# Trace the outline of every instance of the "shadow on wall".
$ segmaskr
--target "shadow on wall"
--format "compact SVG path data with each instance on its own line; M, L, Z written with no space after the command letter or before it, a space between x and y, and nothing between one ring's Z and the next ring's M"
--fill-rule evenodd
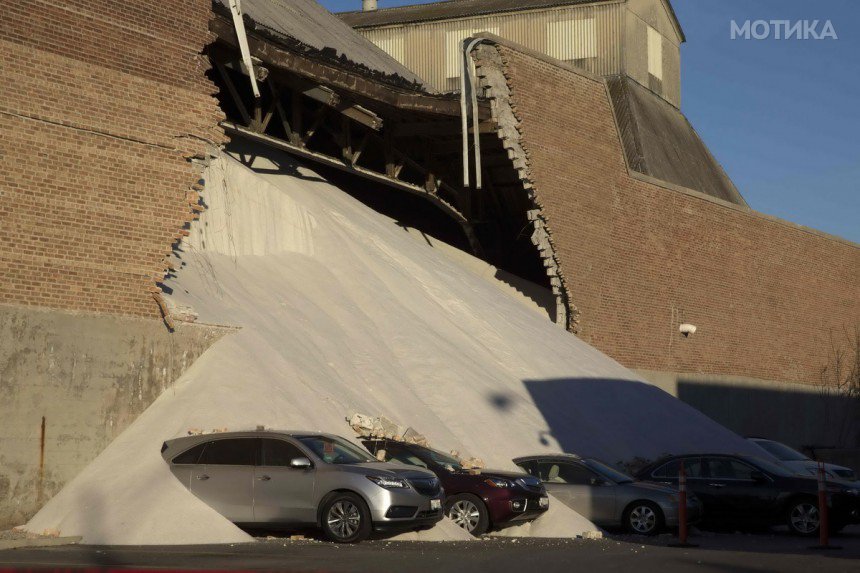
M679 379L677 385L678 398L702 412L714 420L744 436L759 436L783 442L793 447L806 449L810 446L852 448L860 448L860 399L826 393L821 390L793 390L784 388L772 389L711 383Z
M621 467L641 464L643 460L653 460L668 453L680 453L690 451L743 451L747 445L740 438L701 413L660 389L649 384L630 380L597 378L560 378L541 380L525 380L524 385L547 424L548 431L536 431L534 436L536 451L545 447L554 439L563 451L586 457L595 457L607 463ZM490 397L493 403L502 410L506 404L497 397Z

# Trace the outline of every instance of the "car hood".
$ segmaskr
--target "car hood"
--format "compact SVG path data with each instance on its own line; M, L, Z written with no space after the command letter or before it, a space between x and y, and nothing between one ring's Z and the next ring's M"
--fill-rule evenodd
M384 462L368 462L370 463L352 464L352 467L359 468L369 475L377 475L394 476L407 479L414 478L426 478L430 477L435 478L436 476L433 472L414 466Z
M529 475L521 472L506 471L502 470L486 469L480 468L477 474L471 474L469 470L460 470L454 473L457 475L472 475L479 476L483 479L492 478L501 478L510 480L514 480L522 478L530 477Z

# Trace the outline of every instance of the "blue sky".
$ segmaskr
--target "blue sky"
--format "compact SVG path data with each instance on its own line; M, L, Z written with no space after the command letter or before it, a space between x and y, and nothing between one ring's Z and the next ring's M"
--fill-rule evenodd
M673 5L688 40L682 47L682 109L727 171L752 208L860 243L860 3L856 0L673 0ZM743 40L731 38L731 21L762 20L820 20L817 29L821 33L824 21L830 20L838 39L810 40L786 39ZM361 0L323 0L323 5L334 11L360 8ZM379 0L380 8L415 3L415 1Z

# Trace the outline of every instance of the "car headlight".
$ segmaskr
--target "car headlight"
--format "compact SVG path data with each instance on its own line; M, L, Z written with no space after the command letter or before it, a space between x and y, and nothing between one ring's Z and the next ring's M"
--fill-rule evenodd
M365 477L380 487L387 489L407 489L410 487L407 481L402 479L382 476L375 476L369 475Z
M489 478L485 480L484 479L484 483L492 487L499 488L513 488L513 483L508 480L500 478Z
M844 491L849 495L856 496L860 496L860 489L848 489Z

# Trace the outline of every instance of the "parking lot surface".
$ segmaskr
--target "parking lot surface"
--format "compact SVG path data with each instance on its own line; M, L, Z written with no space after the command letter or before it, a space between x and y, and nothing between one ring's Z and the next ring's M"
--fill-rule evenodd
M356 545L337 545L313 540L293 541L277 538L241 545L133 547L71 546L37 549L19 549L0 552L0 568L70 568L101 567L112 568L273 570L296 572L452 572L475 571L543 573L583 571L752 571L806 572L813 571L860 571L860 528L854 527L832 541L843 549L824 552L809 550L816 540L801 539L782 533L752 534L698 534L691 539L699 548L673 548L665 546L674 540L668 536L643 540L626 536L615 536L599 541L577 540L487 538L473 542L447 543L372 541Z

